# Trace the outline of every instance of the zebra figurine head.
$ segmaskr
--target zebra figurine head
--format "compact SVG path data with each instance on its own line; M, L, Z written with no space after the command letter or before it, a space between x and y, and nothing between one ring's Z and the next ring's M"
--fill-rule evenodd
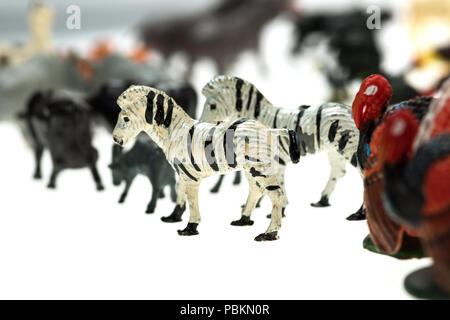
M117 100L117 103L121 110L118 117L117 123L113 131L113 138L116 143L122 146L126 145L128 141L136 137L145 128L145 124L144 120L146 111L144 107L147 103L147 96L149 92L149 88L144 86L131 86L120 95Z
M265 98L262 95L251 83L237 77L224 75L220 75L215 77L204 86L202 90L202 93L206 98L202 114L200 119L205 122L214 123L226 119L236 119L246 117L249 111L249 108L253 108L255 104L260 105Z

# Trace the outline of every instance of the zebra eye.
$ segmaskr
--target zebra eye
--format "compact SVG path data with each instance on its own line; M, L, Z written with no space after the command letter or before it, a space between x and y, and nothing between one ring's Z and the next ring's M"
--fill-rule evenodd
M129 118L125 116L123 119L125 122L129 122L131 120Z
M216 104L211 104L210 107L211 110L215 110L216 108Z

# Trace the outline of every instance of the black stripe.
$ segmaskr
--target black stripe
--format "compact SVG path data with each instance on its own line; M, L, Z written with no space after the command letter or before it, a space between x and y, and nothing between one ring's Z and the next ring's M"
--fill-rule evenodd
M192 150L192 141L195 129L196 124L195 124L190 128L187 142L187 150L189 154L191 163L195 169L195 170L200 172L201 170L195 161Z
M342 152L345 147L347 143L350 138L350 136L351 130L346 130L341 133L341 137L338 143L339 152Z
M156 104L157 110L154 119L157 125L161 125L163 123L164 119L164 97L162 94L158 94L156 98Z
M214 146L212 145L213 139L213 135L215 131L216 127L213 127L207 134L204 144L205 154L207 161L211 168L215 171L219 171L218 165L217 164L217 160L215 156ZM210 147L211 144L213 148L212 148L211 152L208 152Z
M175 158L174 159L174 165L176 168L178 175L179 173L179 172L178 168L182 170L185 174L187 176L192 180L194 181L198 181L184 166L179 159Z
M147 107L145 113L145 118L147 123L152 124L153 120L153 102L155 95L154 91L150 91L147 96Z
M252 156L245 155L245 159L253 162L261 162L259 159L251 157Z
M339 120L336 120L331 124L328 135L328 138L330 142L333 142L335 138L337 131L339 123Z
M248 120L246 119L238 119L225 131L223 141L223 145L225 158L227 163L230 167L234 168L237 166L235 150L234 149L234 141L233 143L235 131L238 126Z
M263 175L260 171L256 170L253 166L252 168L251 166L250 173L253 177L266 177L266 175Z
M241 90L243 85L243 80L239 78L237 78L236 83L236 98L235 107L238 112L240 112L242 109L242 94Z
M251 85L249 91L248 96L249 94L249 97L247 103L246 109L249 110L252 98L253 92L253 85Z
M280 156L275 155L274 158L275 160L279 162L279 164L285 166L286 164L284 160L279 157Z
M305 111L304 109L301 109L298 114L297 117L296 125L295 128L296 133L298 129L300 124L300 121Z
M166 116L164 121L164 125L167 129L170 125L172 120L172 115L173 111L174 103L172 99L173 98L169 98L168 103L168 107Z
M323 105L322 105L320 106L319 106L316 117L316 137L318 148L319 150L320 148L320 134L321 116L323 115L321 115L323 107Z
M256 90L256 99L254 113L254 118L257 119L259 117L260 113L260 107L261 101L263 97L263 95L258 91L260 90Z
M277 124L277 117L280 110L281 109L278 109L275 114L274 116L273 125L272 127L274 128L278 127L276 126Z
M276 190L281 188L279 187L281 186L275 185L269 185L271 186L267 186L266 189L270 191Z

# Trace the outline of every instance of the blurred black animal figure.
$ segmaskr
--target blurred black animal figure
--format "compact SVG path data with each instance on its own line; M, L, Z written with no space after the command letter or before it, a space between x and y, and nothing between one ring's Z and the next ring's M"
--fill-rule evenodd
M260 33L264 25L284 11L289 8L291 0L245 0L223 0L213 9L186 17L163 21L148 22L141 27L141 35L146 44L151 48L160 51L164 57L169 57L178 52L184 52L189 59L188 64L187 78L191 77L192 65L200 58L208 57L216 63L218 74L224 74L239 55L246 50L255 52L259 52L260 40Z
M130 151L123 153L117 149L113 149L113 161L110 167L112 171L113 185L118 186L125 181L125 188L119 199L118 203L123 203L127 196L132 183L138 174L142 174L149 178L152 188L152 192L151 199L147 206L146 213L154 213L158 199L164 196L163 190L165 186L170 185L170 196L172 201L176 202L175 176L172 168L167 161L163 152L152 140L145 135L141 135L137 138L136 142Z
M300 53L305 44L313 45L324 39L328 39L328 46L335 55L335 61L324 66L327 80L333 89L333 93L329 100L333 101L343 101L348 98L347 87L350 82L354 80L363 79L372 74L386 74L381 68L382 55L377 45L376 37L377 29L371 30L366 26L369 15L364 11L355 9L344 13L323 13L299 16L295 25L295 38L292 52L296 54ZM413 98L420 94L405 81L403 75L387 77L394 91L391 101L395 103ZM391 19L391 12L384 8L381 12L381 25Z
M64 91L49 90L45 91L38 91L33 94L28 101L26 110L20 117L25 120L31 134L32 143L35 155L36 166L34 177L39 180L42 176L41 169L41 159L45 148L49 150L53 164L53 170L48 185L49 188L56 188L56 180L60 172L65 169L73 169L89 167L96 184L97 190L103 190L104 188L99 174L96 165L98 158L98 152L92 145L92 138L89 106L82 99L71 93Z

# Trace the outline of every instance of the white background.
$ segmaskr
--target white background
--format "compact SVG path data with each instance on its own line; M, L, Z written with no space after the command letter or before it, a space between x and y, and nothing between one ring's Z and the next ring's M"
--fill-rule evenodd
M427 259L403 261L371 253L362 249L362 241L368 232L366 222L349 222L344 218L358 209L362 201L362 183L356 170L349 165L347 175L339 182L327 208L312 208L309 204L318 200L330 172L325 153L303 158L299 164L288 168L286 182L290 203L280 233L280 241L256 243L253 238L266 229L270 221L265 216L271 210L268 198L254 213L255 224L250 227L232 227L229 222L240 217L240 205L245 201L248 188L244 179L240 186L231 186L232 176L226 176L220 194L208 193L216 178L206 178L200 189L200 208L203 219L199 227L200 235L193 237L180 237L175 230L184 228L188 217L186 212L182 223L164 224L159 217L172 213L173 205L168 198L160 200L155 215L144 214L152 190L146 178L138 176L124 205L116 204L123 187L113 187L108 167L112 142L109 134L100 129L96 130L94 143L100 152L99 169L107 190L97 193L88 169L64 171L59 177L57 191L45 189L52 166L48 154L44 158L44 181L32 181L34 161L32 154L14 125L1 123L2 148L0 162L0 298L153 299L398 299L412 298L403 290L402 281L408 273L431 262ZM251 81L275 104L292 108L302 104L314 104L324 102L330 90L318 69L318 52L307 52L302 57L293 59L288 54L292 25L280 18L264 29L263 53L270 70L265 74L260 73L253 54L243 54L232 73ZM402 30L393 24L380 32L385 32L386 63L395 66L409 55L397 49L402 46ZM198 90L215 73L212 62L205 60L195 66L194 82Z

